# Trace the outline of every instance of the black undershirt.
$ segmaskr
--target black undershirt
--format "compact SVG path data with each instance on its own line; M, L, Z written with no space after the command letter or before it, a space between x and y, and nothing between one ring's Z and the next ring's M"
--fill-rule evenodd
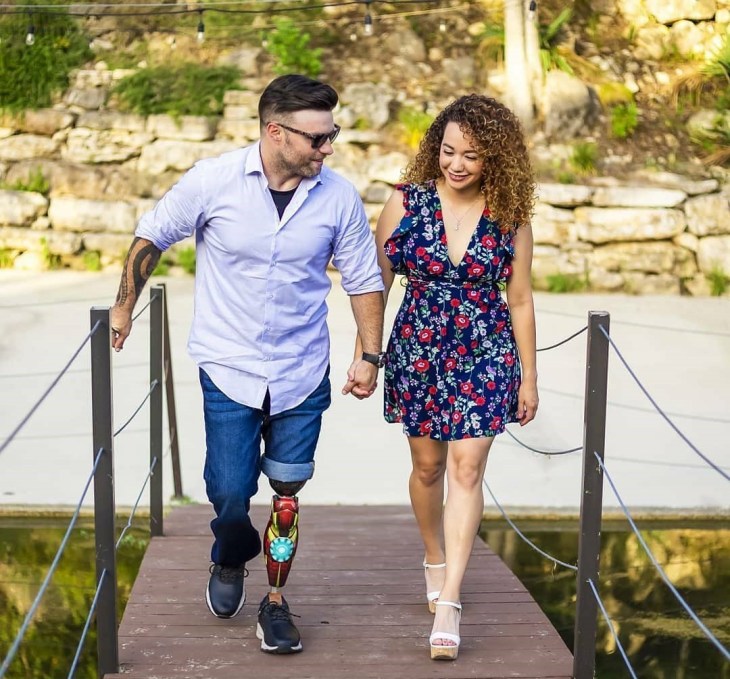
M276 190L269 188L271 194L278 212L279 218L281 218L286 208L290 202L295 192L297 187L293 189L285 191Z

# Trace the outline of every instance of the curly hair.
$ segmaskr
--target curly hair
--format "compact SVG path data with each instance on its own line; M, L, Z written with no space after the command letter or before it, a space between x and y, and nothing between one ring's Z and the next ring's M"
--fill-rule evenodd
M536 184L521 125L511 110L492 98L476 94L470 94L458 98L441 111L427 131L412 162L408 164L403 174L404 181L420 184L441 178L442 174L439 164L440 149L446 127L449 122L457 123L463 134L469 138L483 163L481 188L491 212L504 228L509 229L529 224L534 208Z

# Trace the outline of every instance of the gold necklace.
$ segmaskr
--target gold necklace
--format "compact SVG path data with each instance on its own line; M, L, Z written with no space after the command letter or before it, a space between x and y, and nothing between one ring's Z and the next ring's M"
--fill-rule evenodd
M456 219L454 228L457 232L460 227L462 222L467 215L473 207L479 200L483 200L483 195L482 197L481 192L477 197L468 207L460 217L456 213L453 208L443 201L442 202L444 206L448 208L452 215Z

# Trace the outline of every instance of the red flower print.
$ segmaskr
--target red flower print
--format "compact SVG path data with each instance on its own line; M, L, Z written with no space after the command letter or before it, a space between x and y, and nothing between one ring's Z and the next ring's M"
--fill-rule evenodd
M443 272L444 268L443 264L439 262L430 262L427 269L431 274L437 275Z
M469 275L477 277L481 275L485 271L485 267L478 263L474 263L469 266L468 271Z
M433 335L432 330L428 329L422 329L418 334L418 338L420 342L426 343L430 341Z
M388 241L386 244L385 251L388 256L395 254L396 250L396 246L395 245L392 241Z
M418 247L416 250L416 255L419 257L423 257L424 254L426 254L426 249L423 247Z
M491 236L483 236L481 240L482 245L486 248L490 250L496 248L496 243L495 239Z
M496 383L493 381L488 381L486 385L488 390L492 391L495 390L496 386Z
M450 305L454 308L455 308L459 307L461 303L459 299L453 298L452 300L451 298Z
M453 395L450 395L447 400L448 400L449 403L453 405L455 403L456 399L457 398Z
M416 265L414 262L408 261L406 263L406 267L410 269L415 269Z
M431 309L433 313L437 313L438 312L438 308L435 304Z
M442 336L446 336L447 334L447 329L444 327L442 327L440 333Z
M430 364L427 360L423 359L417 359L413 365L417 371L422 373L428 370Z
M506 325L507 324L503 321L499 321L496 325L495 329L497 333L499 333L503 331Z
M496 255L492 257L491 261L493 265L497 266L500 264L501 260L502 259L498 256Z
M494 301L496 299L497 295L497 294L493 289L491 292L490 290L489 297L490 301Z
M472 289L467 291L467 296L471 301L476 301L480 299L480 294L478 290Z
M474 399L474 403L478 406L482 406L485 404L486 400L483 396L478 396L478 397Z
M514 363L514 357L512 354L508 353L509 354L505 354L504 359L506 365L511 367Z
M429 387L428 392L429 394L434 395L438 392L437 391L436 387L432 385L432 386Z
M473 384L470 382L465 382L460 385L460 389L461 393L465 394L469 394L472 392L473 388Z
M403 399L407 401L410 401L412 397L411 396L410 392L407 392L407 391L403 393Z
M450 428L447 424L443 425L442 430L444 434L449 434L450 430Z
M463 418L462 412L456 411L452 414L452 421L455 423L459 423Z
M425 407L426 410L432 410L435 404L434 400L431 399L426 402Z
M469 319L466 315L462 314L457 314L454 319L455 323L459 328L463 329L468 327L470 323Z
M462 356L464 356L467 352L467 350L465 346L463 345L459 345L457 348L457 353Z
M430 420L426 421L419 424L419 432L422 436L423 435L430 433L432 426L432 424Z
M413 329L411 325L410 324L406 324L402 326L401 332L401 336L405 338L407 338L411 337L413 333Z
M502 276L506 278L510 277L512 273L512 268L510 265L506 265L503 270L502 272Z
M447 371L453 370L456 367L457 363L455 359L451 358L447 358L444 364L444 369Z
M441 210L436 210L434 214L435 218L438 220L442 220L443 218L443 214Z
M478 342L475 340L471 342L470 345L472 349L476 349L478 346Z
M490 423L490 429L495 430L499 428L500 428L502 421L501 417L499 417L495 416Z

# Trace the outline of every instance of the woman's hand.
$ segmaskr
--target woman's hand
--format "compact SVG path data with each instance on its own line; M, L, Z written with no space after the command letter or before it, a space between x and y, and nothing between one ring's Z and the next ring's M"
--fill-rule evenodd
M526 425L534 419L537 411L539 401L537 389L536 380L528 380L522 381L518 394L518 420L521 426Z
M377 386L378 367L372 363L359 359L353 361L347 373L348 380L342 390L343 395L350 393L360 400L370 397L374 392Z

